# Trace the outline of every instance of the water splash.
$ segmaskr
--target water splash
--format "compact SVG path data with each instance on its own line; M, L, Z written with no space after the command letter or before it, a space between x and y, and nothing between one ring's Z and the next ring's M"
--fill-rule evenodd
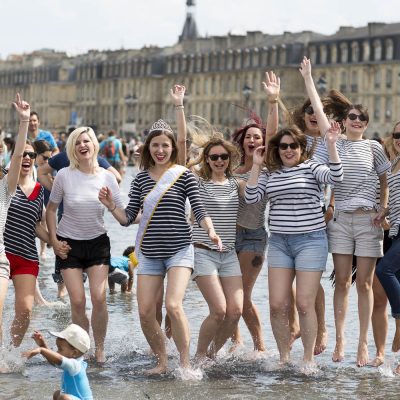
M200 368L195 369L178 367L173 371L173 375L178 379L184 381L201 381L203 378L203 373Z

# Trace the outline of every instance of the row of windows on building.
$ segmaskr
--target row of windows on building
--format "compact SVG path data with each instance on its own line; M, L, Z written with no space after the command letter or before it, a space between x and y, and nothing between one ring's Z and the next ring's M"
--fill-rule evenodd
M259 48L233 49L205 53L189 54L179 54L171 56L165 58L166 74L240 70L250 68L257 68L269 66L284 66L292 62L290 55L291 45L283 45ZM385 61L394 60L394 42L393 38L380 39L364 39L331 43L311 44L308 49L309 55L314 64L361 63ZM81 81L94 80L112 78L123 78L139 76L149 76L154 72L153 63L160 63L159 59L134 59L122 61L109 61L93 64L83 64L76 67L76 80ZM35 83L59 80L59 67L43 67L30 70L12 71L6 71L0 72L0 85L5 86L9 85Z

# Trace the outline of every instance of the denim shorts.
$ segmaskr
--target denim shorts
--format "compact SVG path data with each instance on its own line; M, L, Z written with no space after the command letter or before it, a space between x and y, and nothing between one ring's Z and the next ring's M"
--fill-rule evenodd
M192 244L177 252L176 254L168 258L161 259L151 258L145 257L139 249L138 253L138 257L139 265L137 271L137 275L144 275L165 276L168 271L171 267L184 267L188 268L193 269L194 263L194 249Z
M255 229L250 229L239 227L237 227L235 248L237 253L244 252L252 252L256 254L264 257L267 244L267 235L266 231L264 227Z
M192 277L193 280L200 276L205 276L216 275L222 277L242 276L239 261L235 250L234 249L228 252L220 252L213 250L208 250L194 247L194 269Z
M378 258L383 256L383 229L380 227L374 227L372 219L377 214L371 213L356 213L336 211L332 220L328 224L327 229L329 241L329 253L353 255L357 256Z
M269 241L268 257L267 257L269 268L287 268L304 271L325 271L328 253L328 243L325 229L301 234L289 234L271 233Z

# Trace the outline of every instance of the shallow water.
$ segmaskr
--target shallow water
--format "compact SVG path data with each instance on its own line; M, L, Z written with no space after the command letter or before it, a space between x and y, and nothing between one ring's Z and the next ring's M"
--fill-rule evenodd
M316 359L319 368L315 374L307 375L301 372L302 347L300 340L295 342L292 353L293 365L282 369L278 369L278 357L269 322L267 282L267 271L265 265L255 287L254 299L260 310L263 322L264 334L269 351L262 357L253 353L251 341L247 329L241 324L245 345L232 356L224 349L216 362L206 367L189 381L173 370L178 367L177 354L173 344L168 344L171 373L161 377L149 378L142 374L142 369L154 365L154 359L148 355L148 346L141 331L137 310L136 297L119 294L108 296L109 324L106 346L108 359L104 368L89 363L88 375L95 398L100 399L213 399L255 399L259 398L286 399L396 399L400 390L400 378L391 376L390 368L397 360L389 350L394 331L394 323L390 317L389 334L387 349L387 364L379 369L369 367L357 368L355 364L358 330L357 306L355 288L352 288L347 321L347 349L345 361L339 364L333 363L330 358L334 347L333 292L328 279L332 264L330 259L327 271L322 278L326 293L327 325L329 332L328 349ZM51 398L53 391L59 388L61 372L38 356L26 363L19 355L22 350L35 347L34 341L28 337L34 329L42 330L52 346L54 341L47 332L51 330L62 330L70 321L69 308L58 305L50 308L36 306L28 333L20 349L11 352L4 348L0 349L0 366L9 366L14 372L0 375L0 399L42 400ZM191 354L195 349L199 326L207 314L207 306L195 284L190 283L184 304L191 328L192 336ZM121 228L107 212L106 220L112 245L112 255L120 255L126 246L134 242L136 227ZM51 277L54 261L53 253L48 249L46 261L42 262L39 280L42 293L47 300L56 301L56 288ZM4 315L5 344L9 342L8 331L13 312L13 290L10 284ZM122 191L126 197L133 171L130 169L122 185ZM374 357L373 339L370 333L370 357ZM198 381L199 373L204 376Z

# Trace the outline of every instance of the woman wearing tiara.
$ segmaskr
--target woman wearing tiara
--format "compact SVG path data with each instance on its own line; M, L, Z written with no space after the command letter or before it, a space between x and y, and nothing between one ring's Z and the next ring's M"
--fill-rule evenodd
M201 202L197 182L192 172L183 166L177 165L178 155L177 144L171 128L163 120L159 120L151 127L142 150L140 165L141 170L132 182L129 195L130 199L128 206L124 210L114 201L112 191L106 186L99 192L99 199L122 225L130 225L142 209L142 215L136 239L136 248L139 262L137 288L137 295L141 327L148 342L157 359L157 366L144 372L149 375L162 374L167 372L167 356L163 333L156 317L157 306L155 301L163 285L165 274L167 278L166 295L165 302L167 313L171 321L172 335L180 355L180 364L182 368L189 368L189 344L190 336L188 323L183 308L183 299L194 265L194 252L190 227L186 219L185 208L186 199L188 198L198 224L206 231L211 242L221 248L222 244L213 227L211 220L207 215ZM183 110L183 104L174 104L178 110Z

